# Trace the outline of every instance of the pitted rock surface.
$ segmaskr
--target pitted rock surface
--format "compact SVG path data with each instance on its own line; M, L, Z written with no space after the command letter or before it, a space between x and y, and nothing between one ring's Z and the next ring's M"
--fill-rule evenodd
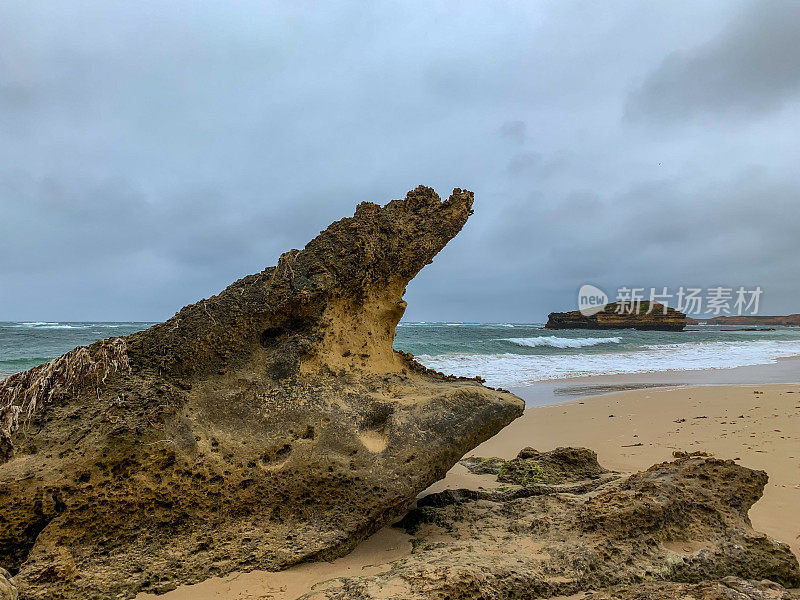
M46 600L131 598L141 591L160 592L234 571L283 568L301 561L331 558L343 554L370 533L404 513L419 492L443 476L459 458L521 414L524 403L514 395L484 387L479 381L445 376L423 368L409 355L393 350L395 327L405 310L404 287L460 231L472 211L473 193L458 189L444 202L429 188L420 187L385 206L360 203L354 216L335 222L302 249L284 253L276 266L238 280L219 294L186 307L169 320L140 333L79 348L47 364L0 381L0 563L12 572L22 597Z

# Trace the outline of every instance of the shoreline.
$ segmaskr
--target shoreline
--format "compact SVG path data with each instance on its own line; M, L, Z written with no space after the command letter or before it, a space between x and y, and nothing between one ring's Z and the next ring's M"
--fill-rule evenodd
M539 381L527 386L513 386L507 389L525 400L527 408L569 403L574 400L597 397L620 392L651 389L676 388L728 385L764 385L800 383L800 356L779 358L773 363L714 369L647 371L639 373L599 375L592 375Z
M559 446L580 446L596 451L601 466L621 472L635 472L672 459L672 451L706 451L721 459L732 459L746 467L768 471L770 479L763 496L749 512L754 528L790 545L795 555L800 556L800 428L800 384L731 384L649 388L610 392L526 409L524 415L468 454L477 456L511 458L528 445L545 452ZM334 578L378 573L389 569L388 564L411 553L410 537L398 529L387 526L357 546L353 552L332 562L302 564L280 572L256 571L211 579L158 596L166 600L258 599L292 600ZM489 487L498 485L493 476L472 474L458 463L441 479L419 495L423 496L446 489ZM149 600L157 597L141 593L136 600Z

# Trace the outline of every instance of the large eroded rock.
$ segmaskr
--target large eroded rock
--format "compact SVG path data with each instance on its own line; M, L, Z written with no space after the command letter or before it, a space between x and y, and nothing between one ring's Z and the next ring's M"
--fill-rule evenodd
M800 594L782 588L800 586L800 567L789 547L753 530L746 513L761 496L768 477L763 471L754 471L719 459L685 457L624 478L600 469L593 452L561 448L545 454L526 449L513 462L516 474L522 472L524 462L538 475L525 485L493 490L451 490L425 497L399 524L414 535L411 555L387 566L381 574L329 582L324 588L304 596L307 600L424 600L435 598L478 600L564 597L630 600L679 598L703 600L755 600L800 598Z
M460 457L522 413L523 402L511 394L483 387L479 382L432 373L392 348L396 325L403 314L405 285L458 233L471 213L472 193L456 189L444 203L430 188L421 187L384 206L360 203L354 216L332 224L302 250L284 253L276 266L237 281L216 296L186 307L166 322L138 334L98 342L0 383L0 506L0 564L12 571L23 598L130 598L140 591L160 591L236 570L271 569L342 554L365 536L403 513L418 493L443 475Z

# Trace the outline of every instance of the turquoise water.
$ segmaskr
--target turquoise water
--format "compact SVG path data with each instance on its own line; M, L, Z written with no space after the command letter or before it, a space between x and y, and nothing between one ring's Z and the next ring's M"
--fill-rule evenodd
M78 346L90 344L100 339L117 336L123 336L149 327L153 323L125 322L109 322L105 323L83 322L0 322L0 377L25 370L48 361Z
M558 331L543 330L541 323L404 323L398 327L395 347L413 353L425 365L447 373L469 376L481 375L490 385L519 386L541 381L597 374L618 374L681 370L723 369L749 365L770 364L783 357L800 356L800 328L778 328L774 331L723 331L731 326L692 326L683 332L593 331L578 330ZM126 335L148 327L151 323L116 322L112 323L58 322L14 323L0 323L0 375L6 375L33 367L74 348L106 337Z
M731 326L691 326L682 332L663 332L624 330L599 331L577 330L544 330L543 324L481 323L466 324L446 323L402 323L398 330L395 346L415 354L418 360L427 366L446 373L467 376L481 375L489 384L509 387L529 385L541 381L592 375L723 369L752 365L771 364L782 358L800 355L800 327L777 328L773 331L724 331Z

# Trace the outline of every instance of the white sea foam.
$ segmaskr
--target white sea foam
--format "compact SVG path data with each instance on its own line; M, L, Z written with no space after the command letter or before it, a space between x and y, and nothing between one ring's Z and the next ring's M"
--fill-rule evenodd
M743 366L775 363L777 359L800 355L800 341L776 341L763 340L747 342L700 342L644 346L643 350L584 354L560 354L542 355L453 353L438 355L420 355L416 357L423 365L445 373L471 377L478 375L485 378L489 385L514 386L527 385L539 381L591 375L636 373L681 370L723 369Z
M26 322L24 323L19 323L16 327L22 327L38 329L82 329L88 327L85 325L77 325L63 324L55 322Z
M536 336L538 337L520 338L506 338L498 341L508 341L520 346L531 347L537 347L546 346L563 349L570 348L580 348L606 344L617 344L621 343L621 337L581 338L569 338L553 336Z
M513 328L523 326L533 326L540 327L544 323L531 323L527 324L507 323L490 323L468 322L410 322L404 321L397 324L397 327L434 327L438 328L447 327L468 327L491 328Z

